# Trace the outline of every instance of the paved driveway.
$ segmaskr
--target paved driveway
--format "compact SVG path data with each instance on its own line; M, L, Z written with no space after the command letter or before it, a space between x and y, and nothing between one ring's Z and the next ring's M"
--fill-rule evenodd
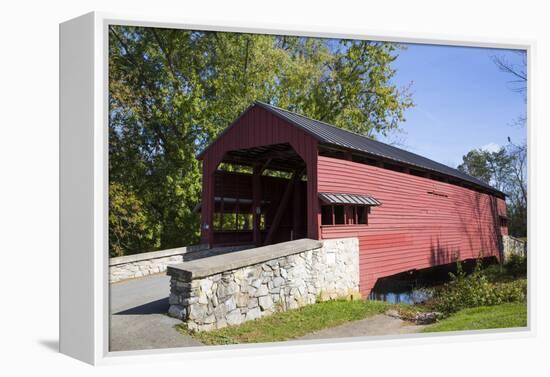
M169 277L163 274L159 274L112 284L110 290L110 307L111 311L110 322L110 351L118 351L197 346L202 344L190 337L181 334L174 329L174 325L181 323L180 321L167 316L169 288Z

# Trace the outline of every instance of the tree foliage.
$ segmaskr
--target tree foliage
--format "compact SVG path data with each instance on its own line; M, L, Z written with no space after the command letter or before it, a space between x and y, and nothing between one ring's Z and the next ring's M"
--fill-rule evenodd
M110 115L109 151L111 192L110 245L111 252L118 255L179 246L197 242L199 233L198 216L192 210L200 199L201 183L201 170L195 155L204 148L255 100L261 100L372 137L395 130L404 119L404 111L413 105L408 88L397 88L391 80L395 73L391 63L398 57L399 45L381 42L293 37L116 26L111 26L109 32L109 93ZM134 224L126 229L122 224Z
M527 236L527 207L528 203L527 190L527 146L525 142L518 145L510 142L507 148L507 150L512 160L510 174L508 178L509 185L507 202L510 220L510 234L518 236Z
M467 153L463 158L463 163L458 166L458 169L483 181L504 192L507 196L507 200L508 214L510 219L509 230L512 235L521 236L527 236L527 149L525 144L519 145L515 145L510 141L508 145L499 149L498 151L492 152L480 149L475 149Z
M497 151L491 152L480 149L475 149L467 153L467 155L463 156L463 163L457 167L458 169L483 181L501 191L503 191L511 172L512 158L505 148L501 148Z
M470 151L465 155L463 157L463 162L458 166L458 170L477 178L486 183L489 184L491 183L492 174L489 168L487 161L487 156L489 153L481 149L475 149Z
M109 188L109 201L110 249L110 256L113 257L125 255L137 252L141 250L148 250L158 247L159 224L152 222L147 211L145 210L143 202L132 192L119 183L113 181Z

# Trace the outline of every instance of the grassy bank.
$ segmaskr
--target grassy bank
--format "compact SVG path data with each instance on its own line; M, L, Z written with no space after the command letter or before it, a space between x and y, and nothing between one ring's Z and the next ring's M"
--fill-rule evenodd
M447 318L425 328L423 332L433 332L522 327L527 326L527 285L526 272L527 260L522 257L514 256L504 265L492 265L482 269L479 260L474 272L467 277L459 268L456 275L440 290L435 292L433 306L437 310L442 311Z
M323 329L337 326L349 322L364 319L392 308L397 310L402 319L414 321L418 312L428 311L441 313L439 318L444 318L435 324L425 327L424 332L432 332L517 327L525 327L527 323L526 294L527 288L525 260L518 259L510 262L503 266L497 265L482 269L482 264L478 261L474 272L468 276L457 264L457 271L446 284L433 289L434 297L423 304L418 305L390 304L385 302L364 300L323 302L284 312L277 312L270 316L253 321L246 322L240 325L207 332L190 332L182 325L177 326L178 331L192 336L204 344L214 345L269 342L291 340Z
M384 302L363 300L347 301L329 301L303 307L299 309L276 313L270 316L253 321L247 322L241 325L207 332L199 332L190 334L196 339L205 344L212 345L283 341L297 338L322 329L339 325L351 321L363 319L376 314L382 313L393 305ZM177 325L178 331L186 334L190 333L181 325Z
M437 332L450 331L473 330L501 328L523 327L527 326L527 306L525 302L522 303L511 303L492 306L483 306L472 308L463 309L438 322L423 329L423 332Z

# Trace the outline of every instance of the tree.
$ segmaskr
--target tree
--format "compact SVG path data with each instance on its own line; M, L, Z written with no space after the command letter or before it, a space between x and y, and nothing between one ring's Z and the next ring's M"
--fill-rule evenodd
M525 236L527 231L527 181L526 170L527 164L526 145L514 145L509 138L509 144L495 152L491 152L479 149L475 149L469 152L463 158L463 163L457 167L458 169L487 183L506 194L507 198L508 215L510 220L509 227L510 234L517 236Z
M479 179L485 183L490 184L491 178L491 173L488 166L487 161L487 152L480 149L475 149L470 151L465 155L463 157L463 163L458 166L458 170L468 174Z
M153 249L158 247L158 239L159 225L151 222L143 206L143 202L132 192L118 183L112 183L109 187L109 230L110 256L115 257L137 252L143 250Z
M158 40L155 32L142 33L123 28L120 32L112 28L110 35L110 52L109 56L110 88L109 176L111 185L118 183L129 188L142 205L148 223L147 232L152 228L156 230L150 243L125 242L126 245L141 246L137 249L125 248L124 254L178 246L196 241L198 236L197 215L193 212L200 190L200 173L194 143L197 138L196 125L199 121L201 88L196 84L199 80L194 66L190 65L176 71L172 62L179 58L171 51L172 45ZM193 48L192 40L181 41L180 54ZM140 238L137 230L131 237ZM168 31L167 40L174 34Z
M493 152L477 149L470 151L467 155L463 156L463 163L457 167L458 169L487 183L502 191L506 185L507 180L511 170L512 159L508 154L505 148L501 148L497 151Z
M513 77L513 80L509 81L512 90L519 93L523 95L526 100L527 82L528 77L527 74L527 56L525 51L516 51L516 53L520 58L520 63L513 63L503 55L493 55L492 60L499 70Z
M508 195L507 202L510 221L510 231L512 235L527 236L527 145L526 140L521 141L520 144L514 144L508 136L508 141L507 152L510 157L512 162L510 166L510 176L508 179ZM498 69L505 73L513 79L509 83L512 90L522 95L525 102L527 101L527 86L528 82L527 67L527 55L525 51L515 51L520 58L518 63L513 63L503 55L493 56L492 59ZM513 125L521 127L525 127L527 119L526 114L522 114L513 121Z
M508 208L510 220L510 225L509 230L512 235L523 236L527 236L527 205L528 201L527 194L527 147L525 143L517 145L513 143L509 138L509 143L507 150L512 162L510 166L510 174L508 178Z
M390 65L397 57L401 46L391 43L282 36L161 29L124 26L110 26L109 34L110 174L110 184L120 184L138 200L152 232L150 243L126 242L128 253L153 249L175 247L198 242L199 216L192 211L200 199L201 171L195 156L203 149L256 99L283 107L371 137L397 129L407 108L414 106L407 88L398 88L390 81L396 72ZM125 214L119 211L119 216L131 216L129 212Z

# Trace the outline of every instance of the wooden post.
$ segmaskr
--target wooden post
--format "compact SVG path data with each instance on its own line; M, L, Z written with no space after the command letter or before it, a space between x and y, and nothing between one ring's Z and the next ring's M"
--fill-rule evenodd
M301 224L300 224L302 217L301 218L302 210L302 203L300 195L301 178L295 182L293 192L293 234L291 239L296 239L298 234L300 234L300 230Z
M202 227L201 231L203 242L207 243L209 248L213 247L214 240L213 221L214 206L215 204L214 200L215 180L215 171L211 173L209 164L203 167L203 191L202 195L201 226Z
M223 178L222 180L221 178L219 188L220 186L220 194L221 198L220 203L220 217L219 230L223 231L224 225L223 227L224 221L224 195Z
M277 230L285 210L287 206L292 192L296 182L300 180L303 174L303 170L299 171L296 171L291 178L288 183L282 198L277 209L276 213L265 240L264 244L268 245L272 240L276 230Z
M224 213L225 209L224 208L224 198L222 195L220 205L220 228L219 230L223 231L224 229L224 225L225 217Z
M253 171L253 175L252 179L253 189L252 211L253 215L253 240L254 244L258 246L261 245L261 231L260 227L261 217L261 203L262 199L261 186L261 176L263 169L263 167L259 165L255 165Z
M319 203L318 192L318 169L317 171L318 156L317 145L315 148L311 150L306 162L307 166L307 214L308 220L307 237L313 239L320 239L321 233L321 219L322 215Z

